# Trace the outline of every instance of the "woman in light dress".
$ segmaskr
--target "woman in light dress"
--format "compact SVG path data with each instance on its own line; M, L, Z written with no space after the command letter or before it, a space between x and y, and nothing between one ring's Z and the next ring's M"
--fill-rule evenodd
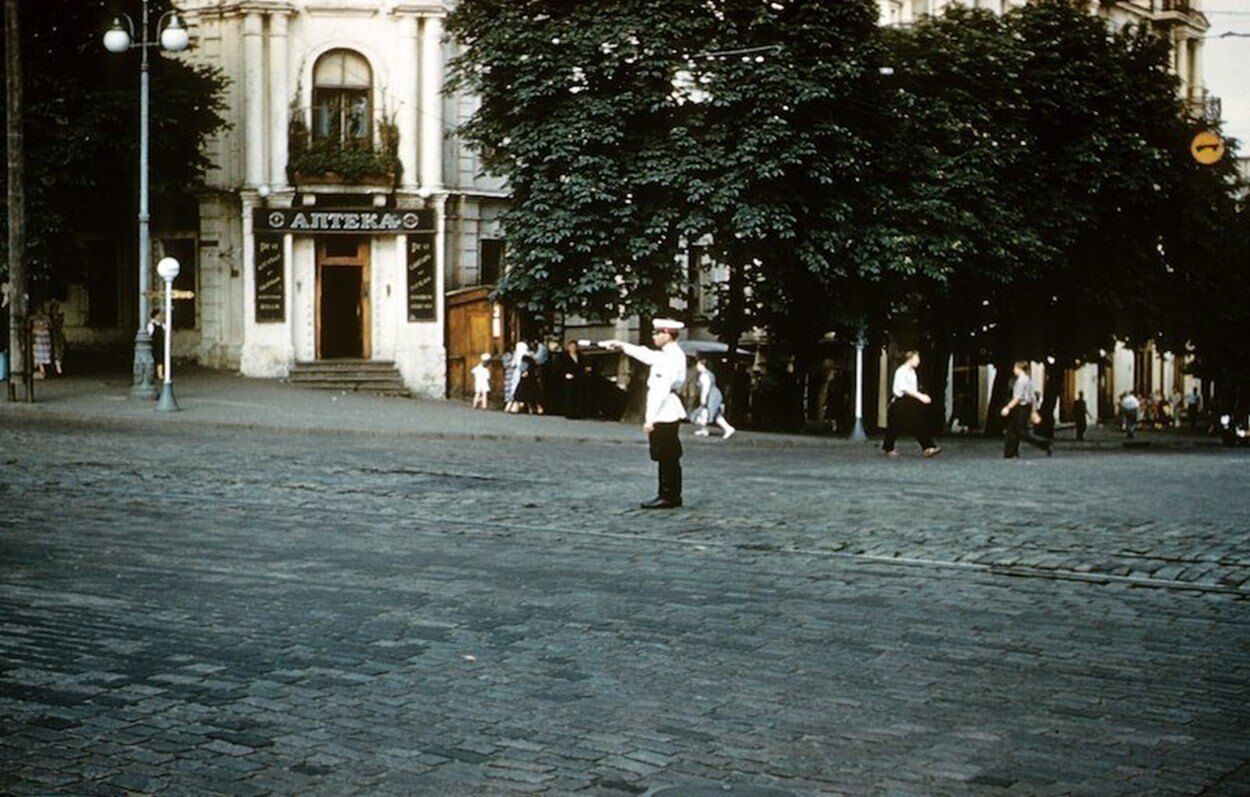
M731 425L725 417L723 411L723 394L717 385L715 376L709 367L705 358L699 358L696 363L696 382L699 392L699 405L691 413L691 420L701 427L695 432L696 436L709 436L708 425L715 423L723 430L723 439L728 439L736 432L736 428Z

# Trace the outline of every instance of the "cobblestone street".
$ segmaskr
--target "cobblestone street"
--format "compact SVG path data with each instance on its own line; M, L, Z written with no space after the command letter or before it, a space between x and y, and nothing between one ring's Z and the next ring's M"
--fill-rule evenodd
M1250 456L1232 451L1059 451L1055 457L1005 462L991 441L952 441L939 459L882 460L867 446L738 447L684 435L687 507L667 514L635 509L655 489L645 447L639 443L394 438L198 428L95 428L86 424L6 417L0 426L0 794L457 795L533 792L623 795L707 783L771 786L800 795L1237 795L1250 790Z

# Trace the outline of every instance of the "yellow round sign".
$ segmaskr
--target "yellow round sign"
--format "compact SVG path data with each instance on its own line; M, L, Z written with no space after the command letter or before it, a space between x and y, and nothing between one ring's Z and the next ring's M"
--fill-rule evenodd
M1205 165L1211 165L1219 161L1225 153L1225 144L1219 135L1210 131L1202 131L1193 138L1190 148L1191 154L1198 163Z

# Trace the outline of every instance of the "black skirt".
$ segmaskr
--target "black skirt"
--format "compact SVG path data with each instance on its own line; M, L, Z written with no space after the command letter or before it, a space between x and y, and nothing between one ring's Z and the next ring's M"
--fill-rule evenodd
M542 395L538 375L538 369L528 356L523 362L520 368L520 374L514 395L514 399L516 402L534 405L542 403Z

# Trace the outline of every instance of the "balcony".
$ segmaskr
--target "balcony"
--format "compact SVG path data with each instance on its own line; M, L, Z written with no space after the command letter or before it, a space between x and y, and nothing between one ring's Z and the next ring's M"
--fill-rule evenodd
M1210 94L1204 89L1198 89L1186 101L1186 110L1191 118L1203 121L1209 124L1215 124L1220 121L1222 114L1222 102L1220 97Z
M402 167L398 155L398 129L393 120L385 119L378 122L376 137L367 136L318 135L309 130L303 113L298 112L291 117L288 133L288 158L287 173L292 185L323 184L395 187L402 173Z

